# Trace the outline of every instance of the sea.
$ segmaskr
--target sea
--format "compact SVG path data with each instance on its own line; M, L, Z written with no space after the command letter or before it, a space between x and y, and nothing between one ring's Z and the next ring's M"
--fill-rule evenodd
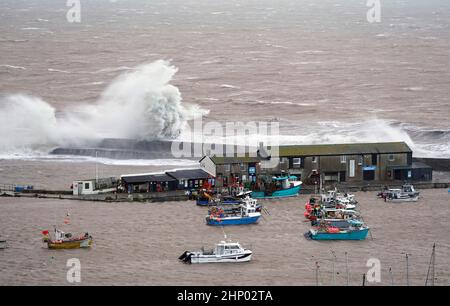
M197 166L196 160L174 157L136 158L70 154L50 154L56 148L95 149L105 139L145 142L164 140L199 141L204 135L193 127L201 118L203 126L225 127L229 123L276 123L280 127L274 136L281 144L308 144L405 141L413 150L415 157L450 158L450 2L446 0L381 0L377 16L366 0L236 0L220 1L198 0L1 0L0 8L0 184L32 185L37 189L68 190L74 180ZM422 219L415 209L385 206L363 192L368 218L374 226L374 240L356 248L350 243L306 243L302 235L307 228L302 219L302 207L307 198L267 204L274 216L247 230L235 229L228 234L244 243L255 245L255 262L242 266L249 273L235 283L234 275L242 269L229 266L230 275L222 282L212 276L220 272L220 268L196 268L179 264L175 258L187 248L213 244L224 236L220 230L207 228L203 221L204 212L191 203L127 204L100 204L42 199L0 199L0 237L15 241L8 250L0 250L0 284L65 284L65 258L74 254L68 252L52 253L40 247L39 232L62 219L68 210L73 214L77 225L92 231L97 242L94 250L76 253L87 265L86 284L314 284L314 262L319 261L326 271L322 284L330 284L331 250L337 251L341 268L345 251L357 266L350 282L358 285L369 256L382 257L386 285L389 266L393 267L395 284L404 284L402 252L411 252L416 264L414 284L422 284L432 241L441 245L437 261L445 267L440 270L441 284L449 284L448 258L449 242L444 219ZM256 143L266 136L262 129L243 135L218 134L209 139L231 144L250 139ZM448 195L427 192L433 203L423 202L421 209L429 213L428 203L443 217L448 214ZM385 215L380 209L389 211L392 228L383 227ZM411 213L406 222L399 217Z

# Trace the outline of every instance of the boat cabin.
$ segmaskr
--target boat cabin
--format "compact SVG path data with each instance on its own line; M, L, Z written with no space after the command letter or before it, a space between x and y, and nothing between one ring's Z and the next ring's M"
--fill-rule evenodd
M216 245L215 252L216 255L226 255L237 254L242 253L243 249L238 242L227 242L223 241Z

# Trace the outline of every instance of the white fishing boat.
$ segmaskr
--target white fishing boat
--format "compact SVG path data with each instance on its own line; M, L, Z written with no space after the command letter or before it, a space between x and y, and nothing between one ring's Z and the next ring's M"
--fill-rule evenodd
M344 193L344 194L339 193L336 188L334 190L330 190L325 194L321 194L321 203L326 207L330 207L342 209L355 209L356 207L357 202L355 199L353 194Z
M390 189L389 192L386 197L386 200L390 202L414 202L418 201L420 195L416 194L412 194L405 192L404 193L402 189Z
M182 262L187 263L213 263L246 262L251 260L252 252L251 250L243 248L238 242L224 241L219 242L221 243L216 244L215 248L211 250L204 250L203 248L199 251L185 251L179 258Z
M419 197L420 192L416 191L413 185L411 184L405 184L399 189L393 189L385 187L386 188L379 193L378 192L378 197L387 199L392 198L408 199L410 198L414 199Z

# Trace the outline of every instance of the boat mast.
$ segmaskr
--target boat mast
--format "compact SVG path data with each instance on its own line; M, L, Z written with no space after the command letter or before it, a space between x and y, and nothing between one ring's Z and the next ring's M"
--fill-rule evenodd
M408 286L410 285L409 278L409 255L410 254L406 253L406 285Z
M430 286L434 286L435 276L435 243L434 243L432 248L432 252L428 269L427 276L425 284L425 286L427 286L429 281L430 281Z
M346 264L346 270L347 282L347 286L349 286L350 277L349 276L348 260L348 254L349 253L345 252Z
M333 279L332 277L333 282L333 286L336 286L336 279L335 275L336 277L335 268L335 263L336 257L334 251L332 250L331 252L333 256L333 262L332 260L333 266L332 264L333 275Z
M389 267L389 271L391 282L391 286L394 286L394 282L392 270L392 267Z
M95 163L95 176L96 184L98 187L98 153L96 149L95 154L96 158Z
M319 267L320 267L318 263L318 261L316 261L315 277L316 279L316 286L319 286Z

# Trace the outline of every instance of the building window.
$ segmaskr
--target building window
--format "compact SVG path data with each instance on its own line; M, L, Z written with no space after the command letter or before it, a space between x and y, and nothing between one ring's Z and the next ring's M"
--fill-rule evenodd
M312 157L312 162L315 163L317 162L317 157L315 156Z
M364 161L364 157L365 156L361 155L359 157L358 165L363 165Z
M230 164L224 164L224 169L226 172L230 172L231 166Z
M340 162L342 163L346 163L347 159L345 155L342 155L340 158Z
M85 184L84 189L90 189L90 183L85 183L84 186Z
M377 164L377 154L372 154L372 165L376 166Z
M289 159L284 157L282 158L281 159L281 164L285 165L289 163Z
M391 161L394 161L395 160L394 155L395 154L389 154L388 158L390 162Z
M245 171L245 167L246 168L244 163L240 163L240 167L241 171Z
M293 168L301 168L301 158L293 158Z

